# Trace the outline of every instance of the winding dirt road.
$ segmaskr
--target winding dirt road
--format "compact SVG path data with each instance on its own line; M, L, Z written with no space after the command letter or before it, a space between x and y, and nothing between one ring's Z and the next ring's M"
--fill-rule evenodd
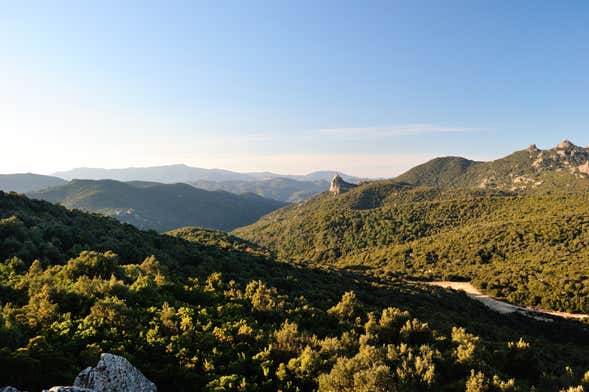
M464 291L468 296L482 303L486 306L495 311L502 314L518 313L540 320L550 322L554 320L544 316L549 316L580 320L589 319L589 314L576 314L564 312L553 311L531 308L522 307L510 304L493 298L482 293L470 283L468 282L436 281L438 282L426 282L428 285Z

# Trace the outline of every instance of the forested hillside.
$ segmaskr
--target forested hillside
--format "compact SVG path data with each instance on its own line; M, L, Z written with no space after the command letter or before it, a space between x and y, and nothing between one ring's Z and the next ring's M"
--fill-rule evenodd
M492 294L518 304L589 313L589 246L589 193L581 190L585 179L578 179L574 191L514 191L429 187L416 187L394 181L375 182L363 185L338 196L326 193L267 215L253 225L234 231L238 235L268 247L280 257L339 265L360 265L373 267L375 275L388 272L414 279L456 279L473 280L476 285Z
M276 200L267 199L254 194L238 195L222 191L213 192L195 188L186 184L165 184L149 182L121 182L110 180L74 180L64 185L50 188L37 192L28 193L30 197L61 204L69 208L74 208L112 216L123 222L129 223L143 229L153 229L159 231L165 231L188 225L224 230L228 230L254 222L261 216L287 204Z
M397 177L396 181L417 185L440 186L446 187L515 190L558 190L574 188L578 186L585 187L589 178L589 149L577 146L565 139L554 148L543 150L534 145L503 158L487 162L478 162L456 157L437 158L416 167Z
M162 390L192 391L289 391L318 389L322 391L517 391L551 391L589 383L589 331L581 323L558 320L548 323L519 316L500 316L460 294L408 283L389 276L383 279L349 271L278 262L257 246L223 233L192 228L179 229L167 235L141 231L110 218L92 215L24 197L0 193L0 365L0 382L30 390L70 382L78 370L96 362L101 351L124 355Z

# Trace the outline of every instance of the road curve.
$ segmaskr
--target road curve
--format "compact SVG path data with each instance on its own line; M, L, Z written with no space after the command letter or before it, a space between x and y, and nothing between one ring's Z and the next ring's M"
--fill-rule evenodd
M518 313L540 320L550 322L554 320L544 316L549 316L580 320L589 319L589 314L578 314L523 307L510 304L506 302L495 299L482 293L469 282L437 281L433 282L424 282L428 285L465 291L466 295L482 303L486 306L495 311L502 314Z

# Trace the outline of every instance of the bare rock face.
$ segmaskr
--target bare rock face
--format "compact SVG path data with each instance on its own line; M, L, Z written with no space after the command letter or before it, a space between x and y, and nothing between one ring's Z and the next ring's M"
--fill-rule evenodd
M582 173L589 175L589 162L588 160L585 164L578 166L577 169Z
M357 186L357 185L345 182L340 176L336 174L331 181L330 188L330 192L334 194L334 195L338 195L347 191Z
M568 140L565 139L556 146L557 149L565 150L570 149L574 147L576 147L573 143Z
M86 388L98 392L157 392L155 384L150 381L125 358L111 354L103 353L96 367L90 367L82 371L76 378L74 382L74 387Z

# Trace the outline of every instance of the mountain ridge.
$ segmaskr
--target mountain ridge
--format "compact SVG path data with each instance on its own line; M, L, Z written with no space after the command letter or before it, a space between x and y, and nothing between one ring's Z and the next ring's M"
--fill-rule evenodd
M193 182L202 180L217 181L256 181L277 178L285 178L303 181L313 181L320 180L329 181L336 171L325 170L313 172L303 175L281 174L269 172L237 172L224 169L208 169L189 166L185 164L174 164L160 166L119 168L111 169L81 167L54 173L55 176L68 180L75 179L110 179L122 181L131 181L136 180L162 182L162 183ZM347 181L358 182L363 178L342 174Z
M304 181L280 177L260 180L209 181L207 179L188 183L198 188L209 190L222 190L238 194L245 193L254 193L264 197L286 202L299 202L307 198L324 191L329 188L329 182L321 180L311 181Z
M499 159L485 162L469 160L461 157L439 157L419 165L396 177L395 180L415 185L440 186L489 189L518 190L530 190L539 188L558 187L569 183L574 183L576 179L589 180L589 148L580 147L565 139L554 148L541 150L534 143L525 149L519 150Z
M214 229L230 230L247 222L251 223L264 214L286 205L282 202L262 197L251 193L239 195L223 191L210 191L199 189L184 183L166 184L145 181L123 182L112 180L73 180L67 184L29 193L29 197L46 200L55 203L60 203L69 208L73 208L105 214L144 229L154 229L160 231L166 231L185 226L201 226Z

